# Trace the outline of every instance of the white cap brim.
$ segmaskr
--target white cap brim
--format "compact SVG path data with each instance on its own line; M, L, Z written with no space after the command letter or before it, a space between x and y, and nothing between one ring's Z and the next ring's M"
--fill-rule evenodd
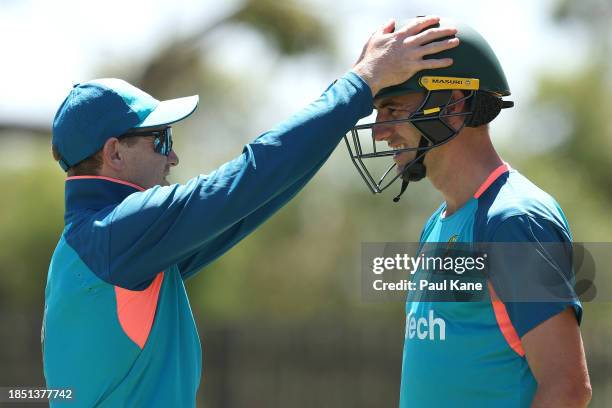
M193 96L185 97L162 101L159 104L144 120L133 128L146 128L167 125L177 122L187 117L193 113L197 107L199 102L199 98L198 94Z

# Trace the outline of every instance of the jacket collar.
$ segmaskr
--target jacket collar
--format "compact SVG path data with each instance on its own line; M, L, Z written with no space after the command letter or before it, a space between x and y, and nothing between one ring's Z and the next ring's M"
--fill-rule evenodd
M66 178L65 193L65 208L66 206L65 220L76 211L87 209L94 210L99 210L110 205L119 203L128 196L137 191L144 191L144 189L138 185L114 178L99 176L75 176Z

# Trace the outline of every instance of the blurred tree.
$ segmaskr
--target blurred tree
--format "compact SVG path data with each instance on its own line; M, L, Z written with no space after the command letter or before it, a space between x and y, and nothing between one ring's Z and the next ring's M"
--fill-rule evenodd
M297 0L288 0L281 2L269 0L246 0L227 15L195 32L173 38L145 60L138 62L130 61L130 66L119 66L118 76L160 98L182 91L191 92L195 89L201 90L208 96L221 94L214 90L219 87L219 72L215 72L207 60L206 41L217 29L239 25L262 35L271 47L284 57L318 51L329 54L333 47L329 30L318 17L311 13ZM42 137L49 137L49 128L27 123L0 121L0 137L16 131ZM110 70L101 66L101 72Z
M568 217L576 241L612 242L612 153L612 124L608 111L612 103L612 61L609 57L612 46L612 37L609 25L612 20L612 3L608 0L585 0L578 2L570 0L558 0L551 9L552 20L565 30L582 35L580 54L585 56L578 68L558 74L542 73L531 110L537 112L556 112L552 117L556 124L537 117L533 120L543 120L545 124L540 134L533 134L528 136L557 139L559 135L544 133L548 130L561 132L561 139L551 144L551 148L530 156L524 162L525 172L535 181L556 196ZM582 329L593 391L592 407L609 407L612 396L612 356L609 345L611 335L609 317L612 307L609 301L610 293L605 293L600 289L594 302L586 303ZM595 272L600 275L610 273L600 265ZM572 49L568 47L567 52L572 54ZM598 282L596 274L595 287Z
M219 28L238 25L243 26L262 35L271 47L284 56L292 56L315 51L330 52L332 45L328 28L324 26L320 19L305 10L298 0L291 0L280 2L269 0L246 0L231 13L199 30L184 37L176 38L155 53L150 60L142 62L140 69L133 72L132 83L154 94L162 96L170 90L177 91L177 84L183 83L185 78L189 78L190 89L193 89L194 81L208 96L210 88L216 85L216 73L210 70L205 46L207 37Z
M557 0L552 7L551 13L553 20L560 24L577 23L584 27L590 33L591 46L600 50L602 46L607 47L611 46L610 37L609 23L612 19L612 4L607 0L585 0L578 2L571 0ZM603 55L604 59L608 55Z
M612 71L612 61L607 57L612 47L612 37L609 30L609 22L612 15L612 2L600 0L589 0L578 2L560 0L553 7L551 13L555 22L568 29L570 23L585 36L583 46L587 56L577 69L554 75L542 73L532 105L535 112L549 111L555 113L552 118L555 123L546 123L544 130L551 133L528 136L552 139L562 138L560 142L553 143L551 148L532 156L524 163L529 170L528 174L534 174L534 180L543 185L554 184L556 188L551 188L563 206L574 229L576 239L590 241L608 241L612 239L612 225L607 215L612 209L610 203L612 199L612 148L612 126L607 111L612 101L612 83L609 78ZM543 119L536 116L533 120L538 121ZM549 134L561 131L561 135Z

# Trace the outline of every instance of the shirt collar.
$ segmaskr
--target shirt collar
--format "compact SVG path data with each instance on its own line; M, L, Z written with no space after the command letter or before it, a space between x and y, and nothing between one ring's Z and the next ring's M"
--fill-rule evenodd
M75 176L66 178L65 193L65 202L66 210L65 219L75 211L87 209L95 210L99 210L110 205L119 203L128 196L137 191L144 191L144 188L132 183L113 178L101 176Z
M491 172L486 179L477 190L473 197L477 199L503 174L510 171L512 169L508 163L504 162L504 163Z

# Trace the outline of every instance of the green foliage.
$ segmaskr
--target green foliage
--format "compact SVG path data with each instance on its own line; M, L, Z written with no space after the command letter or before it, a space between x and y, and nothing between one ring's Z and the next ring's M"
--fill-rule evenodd
M589 56L578 70L555 75L542 74L532 106L536 109L546 108L557 113L557 118L563 121L566 127L562 142L551 149L529 157L523 164L527 174L557 197L565 211L574 231L574 239L585 241L612 241L612 222L609 217L612 207L612 133L608 110L612 102L612 82L609 78L612 71L612 64L602 50L610 48L611 39L610 35L601 35L600 29L609 24L606 17L612 9L609 2L590 0L581 3L561 0L557 4L554 16L560 23L575 22L583 29L590 41L586 44ZM560 136L552 134L538 134L530 137L549 138ZM543 128L557 129L554 123L548 123ZM524 149L529 151L529 144Z
M534 110L545 108L558 113L558 119L563 120L567 128L561 142L550 149L528 157L523 163L523 171L537 183L556 196L569 220L576 241L612 242L612 171L612 128L608 111L612 103L612 83L609 78L612 71L612 63L609 58L609 52L612 48L612 38L609 33L609 20L612 10L612 4L606 0L587 0L583 1L559 0L552 11L554 20L568 30L571 22L579 27L586 38L587 57L579 69L559 75L542 74L535 97L531 104ZM595 302L585 304L582 329L593 391L592 407L609 406L608 391L611 383L609 342L612 335L612 327L609 322L610 306L608 293L599 293ZM559 135L536 134L531 137L554 137ZM595 272L603 274L609 273L600 266ZM549 128L557 129L552 122Z
M588 30L592 32L604 27L609 19L612 11L612 4L607 0L583 0L579 1L571 0L557 0L552 7L551 13L554 20L563 24L570 22L576 22L582 25L588 26Z
M0 200L0 264L2 268L0 288L0 303L20 307L35 307L42 304L47 272L51 256L63 227L64 200L63 195L63 173L51 157L49 146L40 139L31 143L14 147L7 159L12 156L13 160L4 163L5 167L0 174L0 182L3 192L3 200ZM6 165L27 158L19 168Z
M303 53L314 49L329 50L330 40L327 31L318 18L303 5L293 0L284 1L264 0L247 0L241 10L231 17L231 21L243 23L263 33L279 50L282 54L291 55Z

